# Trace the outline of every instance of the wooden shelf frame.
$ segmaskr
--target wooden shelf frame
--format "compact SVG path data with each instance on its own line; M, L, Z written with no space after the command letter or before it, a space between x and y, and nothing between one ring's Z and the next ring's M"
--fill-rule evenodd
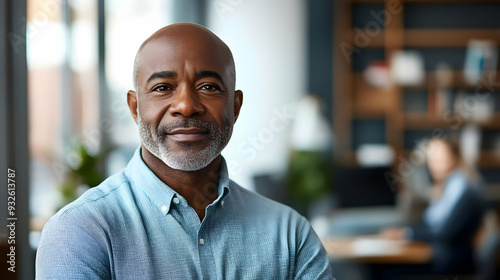
M500 46L500 29L405 29L402 40L405 48L451 48L466 47L469 41L474 39L483 40L491 40ZM365 48L382 48L387 46L385 38L398 36L392 31L381 29L377 30L355 29L348 29L344 31L349 35L345 42L360 49ZM355 40L357 35L360 38L366 38Z

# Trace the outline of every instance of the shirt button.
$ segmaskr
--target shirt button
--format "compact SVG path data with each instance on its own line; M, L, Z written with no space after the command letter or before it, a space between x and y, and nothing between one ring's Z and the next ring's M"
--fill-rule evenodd
M165 205L164 204L161 208L162 212L165 212L167 210L167 206Z
M221 206L224 206L224 200L221 201Z
M205 244L205 240L202 238L200 238L199 241L200 244L203 245Z
M174 204L178 205L180 202L180 200L176 197L174 198L173 199Z

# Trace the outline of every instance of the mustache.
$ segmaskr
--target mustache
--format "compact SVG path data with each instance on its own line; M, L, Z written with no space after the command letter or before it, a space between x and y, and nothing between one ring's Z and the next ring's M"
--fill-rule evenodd
M161 141L164 141L168 134L173 130L179 128L196 127L207 131L211 134L219 130L218 124L206 121L196 118L183 118L174 121L174 122L167 124L160 125L158 128L157 133L158 136Z

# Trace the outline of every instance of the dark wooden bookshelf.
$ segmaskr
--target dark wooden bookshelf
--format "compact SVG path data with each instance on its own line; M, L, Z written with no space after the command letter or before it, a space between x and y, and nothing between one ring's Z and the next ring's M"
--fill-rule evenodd
M334 84L334 130L336 134L336 154L340 165L348 167L358 166L353 145L353 120L385 120L385 135L386 143L396 151L396 159L400 156L408 156L409 152L405 145L405 131L409 130L420 131L425 131L437 128L448 130L459 130L466 126L465 122L457 126L444 119L434 103L436 96L436 74L434 70L427 70L425 79L422 84L410 87L404 87L394 84L386 88L371 86L365 79L362 72L353 70L353 57L346 57L339 45L346 43L354 47L354 37L356 33L353 21L354 5L361 5L384 4L385 11L390 0L348 0L339 2L335 9L334 22ZM414 48L423 49L447 48L466 49L470 39L492 40L500 47L500 28L405 28L405 11L391 14L391 20L376 32L372 31L369 42L359 49L363 50L382 49L386 62L397 51ZM427 91L427 111L405 111L403 104L404 95L407 90ZM471 93L483 85L471 85L464 82L463 69L453 69L451 83L447 88L452 89L455 93L460 90ZM479 167L500 169L500 153L490 150L481 150L480 154ZM450 0L433 1L429 0L399 1L404 6L407 2L413 5L435 3L450 5L465 3L472 5L487 3L500 5L500 1ZM478 125L482 131L500 131L500 112L497 108L491 119ZM492 88L496 91L491 94L500 94L500 71L497 70Z

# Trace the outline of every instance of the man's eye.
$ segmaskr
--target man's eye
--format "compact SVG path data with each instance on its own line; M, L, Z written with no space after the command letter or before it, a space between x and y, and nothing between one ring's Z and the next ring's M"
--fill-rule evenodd
M153 91L167 91L172 89L168 86L162 85L160 86L156 86L158 87L153 88Z
M203 90L212 91L216 91L220 90L219 88L213 85L207 84L208 85L204 85L200 88Z

